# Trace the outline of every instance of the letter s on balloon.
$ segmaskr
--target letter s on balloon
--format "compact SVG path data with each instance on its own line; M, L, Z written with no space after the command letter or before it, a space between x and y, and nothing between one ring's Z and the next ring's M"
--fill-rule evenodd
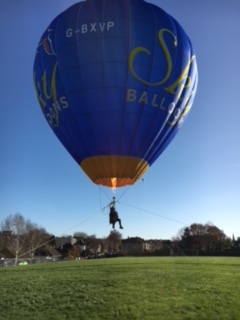
M145 80L138 76L134 70L133 66L135 58L138 54L143 53L148 55L152 55L151 54L146 48L142 47L138 47L132 50L129 57L129 69L134 78L135 78L142 83L143 83L150 86L159 86L166 82L170 76L172 71L172 60L168 48L164 39L164 33L166 32L172 35L174 42L173 40L174 47L177 47L177 40L175 35L170 30L166 29L160 29L158 33L158 39L161 47L162 47L167 63L167 70L166 74L164 78L158 82L154 83L151 83Z

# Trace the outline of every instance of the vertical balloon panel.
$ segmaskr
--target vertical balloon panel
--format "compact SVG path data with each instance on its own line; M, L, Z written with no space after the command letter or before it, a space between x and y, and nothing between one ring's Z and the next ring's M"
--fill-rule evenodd
M109 186L119 187L134 184L155 161L175 136L191 107L197 87L197 70L196 61L190 41L180 25L169 15L159 8L142 0L86 0L71 7L55 18L43 35L39 43L34 64L34 80L39 103L49 124L61 142L94 183Z

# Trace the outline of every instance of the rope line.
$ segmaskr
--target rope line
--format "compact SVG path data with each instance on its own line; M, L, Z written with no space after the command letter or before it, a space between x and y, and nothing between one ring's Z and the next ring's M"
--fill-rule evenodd
M124 205L138 210L141 211L152 214L153 215L158 216L165 219L179 223L183 225L187 225L187 223L181 221L165 216L161 214L156 213L148 210L144 209L128 204L122 202L118 202Z
M87 218L83 220L79 223L68 229L64 232L63 233L63 234L68 232L73 229L89 220L95 216L100 212L98 211L93 214L87 217ZM51 242L54 239L51 239L45 242L40 244L31 250L29 250L25 252L18 256L18 258L20 258L25 255L32 252L32 251L36 250L41 247Z
M130 207L140 211L154 215L171 221L176 222L183 225L187 225L187 223L168 217L163 215L146 209L140 208L136 206L122 202L119 201L120 198L127 192L129 188L127 189L126 189L118 199L116 202L128 207ZM66 230L64 233L66 233L72 230L82 224L83 224L97 215L100 211L97 211L89 216L85 219L73 226ZM17 258L20 258L25 255L51 242L53 240L51 239L41 244L40 244L33 249L25 252L18 256L20 257ZM101 211L103 214L104 208L105 210L108 206L109 208L109 203L107 206L103 207L102 208L101 197L100 195L102 190L101 185L99 188L99 198ZM109 196L104 192L105 194L108 198L110 200Z

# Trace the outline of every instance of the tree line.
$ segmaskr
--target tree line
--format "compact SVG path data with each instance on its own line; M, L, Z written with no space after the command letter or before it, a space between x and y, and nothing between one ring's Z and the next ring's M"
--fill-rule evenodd
M240 237L238 237L236 241L233 235L233 239L227 237L223 230L220 229L214 225L210 223L202 224L198 223L194 223L189 226L185 227L180 230L178 234L173 240L175 246L184 249L195 249L201 252L221 252L225 250L229 250L234 248L238 248L240 245Z
M122 237L120 233L115 230L110 232L110 234L104 239L97 239L96 235L89 235L83 232L75 232L73 236L73 244L63 249L63 243L61 243L61 239L72 237L70 236L64 236L60 238L57 238L53 235L47 232L45 228L41 227L35 223L32 223L29 219L25 219L20 213L17 213L9 216L0 223L0 250L6 247L10 247L14 250L15 256L15 265L17 265L19 259L22 255L27 253L32 260L36 254L49 251L51 247L56 248L60 248L67 258L73 259L80 256L80 245L74 246L76 240L81 241L80 243L84 244L85 255L90 253L92 254L96 254L101 243L102 250L113 252L119 249Z
M0 239L0 249L9 246L14 249L15 255L15 264L17 264L21 250L24 248L27 250L31 258L33 258L38 247L49 241L50 236L48 232L44 228L40 227L36 224L31 222L30 220L26 220L20 213L16 213L16 214L8 216L5 220L1 222L1 231L3 236Z
M37 254L40 254L44 247L45 251L51 247L58 248L63 247L61 243L57 243L57 238L53 235L48 233L45 228L39 226L24 218L20 213L8 216L5 220L2 221L0 226L1 232L0 243L0 250L9 246L15 251L15 265L19 261L19 256L23 249L27 251L31 259ZM227 237L224 232L214 225L209 223L206 224L194 223L189 226L180 229L177 236L168 241L169 249L196 249L200 254L209 253L222 252L231 250L240 251L240 236L236 239ZM72 259L80 256L80 251L85 250L85 254L97 254L100 245L101 247L101 252L116 252L121 250L122 235L117 231L113 230L105 239L99 239L94 235L88 235L83 232L75 232L72 238L78 241L78 245L74 247L74 243L68 248L66 248L65 256ZM154 253L154 247L152 251Z

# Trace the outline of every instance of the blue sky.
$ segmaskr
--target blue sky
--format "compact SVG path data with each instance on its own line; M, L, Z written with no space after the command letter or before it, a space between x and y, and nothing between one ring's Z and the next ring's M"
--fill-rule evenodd
M123 237L138 236L148 239L153 238L169 239L176 235L181 228L194 222L201 223L211 222L221 229L229 236L240 236L240 108L238 96L240 92L240 65L239 61L240 43L239 39L240 23L240 0L218 0L204 1L180 0L149 0L165 10L180 22L192 41L196 53L199 72L199 85L193 108L177 136L140 182L131 187L117 190L116 196L119 200L117 208L125 229L121 231ZM78 1L70 0L0 0L0 37L1 41L0 58L0 144L1 151L0 164L0 222L9 215L18 212L57 236L81 231L101 237L108 236L111 229L108 223L108 211L103 209L110 201L112 194L107 188L100 188L92 183L65 150L50 129L42 114L36 98L32 78L33 62L37 44L43 32L56 15Z

